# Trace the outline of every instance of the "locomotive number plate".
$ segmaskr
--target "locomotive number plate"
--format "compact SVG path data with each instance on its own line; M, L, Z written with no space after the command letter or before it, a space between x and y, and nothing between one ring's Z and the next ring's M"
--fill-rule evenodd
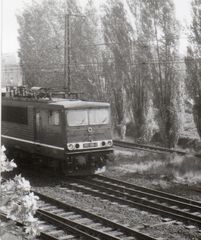
M93 147L97 147L99 145L96 143L84 143L83 146L85 148Z

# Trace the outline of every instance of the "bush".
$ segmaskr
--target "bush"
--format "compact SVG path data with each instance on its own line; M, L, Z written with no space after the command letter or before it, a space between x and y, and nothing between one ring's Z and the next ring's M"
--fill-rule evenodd
M34 195L31 191L31 187L29 181L19 175L17 175L12 179L7 180L2 178L2 173L11 171L17 167L13 160L9 161L8 160L5 154L5 148L1 146L0 157L0 180L1 188L0 211L6 214L7 218L12 220L14 226L16 221L22 223L25 227L25 231L21 231L21 235L26 235L30 238L34 238L39 232L39 230L36 217L34 219L34 215L37 209L37 203L38 197ZM5 228L4 231L0 231L0 238L5 234L7 225L6 226L6 222L3 227ZM9 231L9 229L6 230Z

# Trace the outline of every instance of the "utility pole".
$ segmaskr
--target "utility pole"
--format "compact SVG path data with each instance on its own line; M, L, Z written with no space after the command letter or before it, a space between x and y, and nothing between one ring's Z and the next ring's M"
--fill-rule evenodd
M70 53L71 45L70 27L70 17L86 17L86 16L78 14L73 14L67 13L69 14L65 14L65 25L64 42L64 88L66 92L71 93L71 74L70 70L71 58L70 56L71 52Z
M64 40L65 44L64 49L64 89L68 91L69 94L71 91L71 82L70 65L70 14L65 14L65 29Z

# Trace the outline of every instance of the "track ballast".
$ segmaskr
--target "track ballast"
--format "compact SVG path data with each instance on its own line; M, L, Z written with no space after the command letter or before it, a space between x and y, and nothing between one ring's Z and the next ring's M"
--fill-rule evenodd
M201 229L201 202L195 201L164 192L146 188L115 179L101 176L97 174L97 176L90 178L76 180L72 182L67 182L64 184L67 188L82 192L88 194L121 204L126 205L156 214L157 214L165 218L168 218L182 222L186 224L192 224L197 226Z

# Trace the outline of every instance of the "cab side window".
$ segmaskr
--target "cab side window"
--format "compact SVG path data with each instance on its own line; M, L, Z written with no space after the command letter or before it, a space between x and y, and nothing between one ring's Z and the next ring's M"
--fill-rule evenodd
M8 122L20 124L24 124L28 125L28 108L26 107L9 106L2 106L2 121L6 121Z
M53 110L49 110L48 113L48 121L49 125L53 125L57 126L60 125L60 116L59 111Z

